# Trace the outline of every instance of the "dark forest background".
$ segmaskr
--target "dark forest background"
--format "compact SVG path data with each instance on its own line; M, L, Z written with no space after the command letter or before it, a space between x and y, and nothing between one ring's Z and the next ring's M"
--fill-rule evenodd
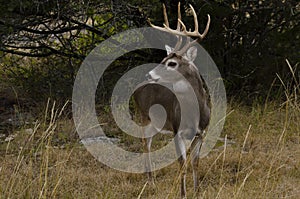
M96 45L115 34L131 28L148 27L147 19L150 18L155 25L163 25L162 3L166 4L171 26L175 26L177 19L177 8L178 0L167 1L163 0L131 0L127 1L115 0L96 0L92 1L84 0L59 1L39 0L12 0L8 1L0 0L0 95L1 106L11 103L8 100L18 97L19 102L23 100L27 103L34 104L45 101L49 98L61 101L71 99L72 87L78 69L83 60ZM255 100L263 103L265 98L278 99L284 97L284 89L293 87L300 75L298 64L300 60L299 51L300 28L299 23L300 3L295 0L204 0L200 1L192 0L181 0L183 20L189 27L193 26L193 20L187 9L189 4L193 5L197 13L201 32L204 28L209 13L212 19L211 25L208 36L200 43L210 54L221 72L229 97L237 98L247 103L251 103ZM105 102L115 81L127 70L136 66L141 62L159 62L165 55L159 51L149 50L129 54L121 58L110 67L103 78L100 97ZM283 87L281 80L286 83ZM290 67L287 63L288 59Z

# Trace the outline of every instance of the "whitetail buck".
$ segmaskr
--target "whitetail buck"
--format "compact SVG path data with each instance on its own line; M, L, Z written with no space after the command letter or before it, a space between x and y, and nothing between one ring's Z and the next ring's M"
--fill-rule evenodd
M202 40L208 32L210 21L210 17L208 14L208 21L205 30L201 35L198 31L198 23L197 16L194 9L190 4L190 6L194 19L195 31L187 31L185 24L181 21L180 2L178 8L178 18L177 29L170 29L165 6L163 4L164 27L160 27L150 24L153 28L176 35L177 39L177 43L173 49L166 45L167 56L162 60L161 64L156 67L147 74L148 78L148 84L145 84L138 88L133 94L134 99L136 103L139 116L142 124L147 125L151 123L151 116L149 116L150 107L157 104L163 106L166 112L166 120L163 129L174 132L175 140L176 153L180 156L178 160L182 169L181 176L181 197L186 198L186 188L185 181L186 171L187 153L184 139L188 139L192 140L191 147L191 163L193 172L194 186L195 192L198 187L197 173L196 169L198 165L200 149L202 144L202 136L209 123L210 117L210 111L209 98L205 88L204 83L196 67L193 62L197 55L197 49L194 45L198 40ZM189 103L189 99L185 98L192 88L195 94L197 102L197 108L200 110L195 112L200 115L195 115L187 113L183 114L177 96L181 96L183 103ZM149 154L151 146L152 137L162 129L151 124L144 132L145 138L146 149ZM152 180L150 155L148 154L146 162L146 169L149 179ZM167 88L157 84L159 82L165 82L173 85L174 90L172 92ZM198 38L190 43L189 36ZM182 74L180 79L176 72ZM182 40L187 42L182 46ZM188 38L183 39L184 35ZM190 87L186 86L189 82ZM182 120L182 114L184 118Z

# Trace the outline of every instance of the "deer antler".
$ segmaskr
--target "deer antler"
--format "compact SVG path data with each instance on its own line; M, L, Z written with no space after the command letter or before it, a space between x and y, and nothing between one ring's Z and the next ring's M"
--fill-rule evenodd
M186 28L185 24L182 22L181 17L180 7L180 3L179 1L178 8L178 18L177 29L172 29L169 27L169 23L166 11L166 8L164 4L163 5L163 12L165 24L164 22L163 26L165 27L161 27L154 25L149 21L151 27L152 27L159 30L171 33L172 34L179 36L186 36L197 37L197 39L201 39L201 40L205 37L208 32L210 24L210 16L208 13L208 19L205 30L204 31L202 34L199 33L198 28L198 22L197 15L192 5L189 4L190 8L191 8L194 19L194 23L195 29L192 33L192 31L187 31Z

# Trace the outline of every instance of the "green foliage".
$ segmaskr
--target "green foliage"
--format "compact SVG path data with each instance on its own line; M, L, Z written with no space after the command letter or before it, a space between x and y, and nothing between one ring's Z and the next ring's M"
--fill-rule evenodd
M277 78L276 74L282 76L287 73L289 69L284 62L286 58L296 63L300 61L298 53L299 46L299 4L295 1L283 1L279 0L269 1L243 1L230 0L226 1L215 1L208 3L197 3L197 7L201 8L198 13L199 19L205 19L205 16L208 12L212 17L212 23L208 36L202 43L210 53L217 64L223 76L227 81L227 88L232 95L238 92L244 96L251 98L261 96L265 96L273 80Z
M0 3L0 32L1 36L0 47L0 54L6 73L14 83L33 95L56 96L71 98L71 88L79 65L82 61L95 46L113 35L131 28L147 26L147 18L150 18L153 23L159 25L163 25L162 8L161 2L166 4L170 25L175 28L177 21L177 1L169 1L131 0L126 2L118 0L108 1L76 1L60 2L44 1L38 2L31 0L22 1L12 0L12 1ZM188 4L192 4L196 10L200 25L200 32L204 29L208 13L212 19L209 34L201 43L210 54L216 63L224 79L229 95L239 94L248 99L259 98L263 99L268 94L275 99L278 95L275 88L269 93L270 87L277 75L284 78L288 78L289 69L285 63L285 59L290 60L293 66L300 62L299 55L299 27L299 3L294 0L287 1L277 0L267 1L263 0L251 1L225 0L204 1L186 0L181 2L183 20L188 28L193 27L193 20L188 9ZM103 78L103 83L100 87L102 97L108 96L113 85L123 72L142 63L159 62L165 54L157 51L131 52L113 63ZM21 58L10 55L14 54L27 57L25 62L14 60ZM276 80L272 87L279 89L281 85ZM296 66L294 75L299 76L299 70ZM28 57L43 57L38 59L32 59Z
M75 77L75 72L78 68L79 62L75 60L70 60L66 64L66 60L59 57L50 57L41 59L31 58L21 58L14 56L10 56L2 60L2 64L0 66L1 70L1 74L4 78L0 81L6 81L10 86L11 84L19 95L26 98L31 99L33 103L43 102L49 97L53 99L59 99L61 100L69 98L71 95L73 82Z

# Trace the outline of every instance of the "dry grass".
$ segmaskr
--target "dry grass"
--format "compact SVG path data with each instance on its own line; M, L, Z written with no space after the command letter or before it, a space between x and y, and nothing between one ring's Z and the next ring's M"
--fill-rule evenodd
M269 103L267 109L263 110L263 105L251 108L232 104L229 109L234 111L227 119L223 134L237 143L225 147L220 146L201 161L199 172L201 179L198 193L194 194L192 190L192 176L189 170L187 181L189 198L297 198L300 190L300 106L291 102L287 102L281 105ZM138 198L139 194L141 198L173 198L178 195L178 185L177 181L179 170L176 163L155 173L156 181L154 186L146 183L145 175L122 173L109 168L96 161L80 144L72 144L62 147L54 145L52 139L57 130L58 114L53 110L47 124L35 124L34 133L28 134L23 129L13 141L1 144L0 191L2 198Z
M219 143L214 151L200 161L199 173L200 177L200 184L198 193L193 193L192 186L192 175L190 169L187 176L188 198L284 198L300 198L300 103L296 92L292 89L291 93L286 89L286 102L282 103L268 102L264 105L243 106L235 103L230 103L228 112L233 111L227 118L222 136L235 143L226 145ZM109 168L94 159L79 142L61 145L53 140L58 135L70 128L70 120L61 117L61 109L49 104L44 118L31 127L34 131L29 133L25 128L20 130L16 138L10 142L0 143L0 198L131 198L178 198L178 175L180 173L177 163L155 172L155 185L146 183L146 176L137 174L123 173ZM128 148L133 149L139 145Z

